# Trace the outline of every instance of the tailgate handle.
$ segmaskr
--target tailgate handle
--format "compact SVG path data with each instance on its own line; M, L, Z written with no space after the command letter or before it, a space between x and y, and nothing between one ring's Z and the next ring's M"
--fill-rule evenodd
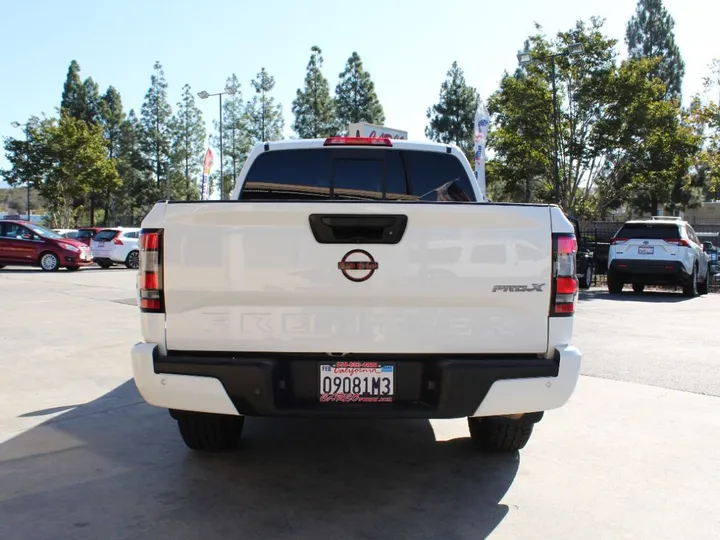
M395 215L311 214L309 220L311 230L317 242L323 244L397 244L403 237L407 224L408 219L406 215Z

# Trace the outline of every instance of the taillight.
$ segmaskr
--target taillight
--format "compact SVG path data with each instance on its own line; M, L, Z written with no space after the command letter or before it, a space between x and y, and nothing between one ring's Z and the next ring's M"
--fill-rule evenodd
M385 137L329 137L324 142L324 146L346 145L365 146L388 146L392 147L392 139Z
M142 229L139 236L140 255L139 263L138 285L140 300L140 308L142 312L164 313L163 279L162 262L163 233L162 229Z
M118 238L114 238L113 241L114 244L119 245L123 245L123 241Z
M689 246L689 242L687 240L683 239L664 239L665 242L668 243L674 244L683 247L687 247Z
M553 277L550 316L573 316L578 290L578 281L576 275L576 264L577 242L574 234L553 234Z
M628 241L628 239L626 238L611 238L610 243L612 245L614 245L620 243L624 243Z

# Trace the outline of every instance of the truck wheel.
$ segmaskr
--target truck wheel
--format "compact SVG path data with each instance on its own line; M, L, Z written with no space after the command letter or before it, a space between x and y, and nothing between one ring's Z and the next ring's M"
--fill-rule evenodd
M241 435L244 422L244 416L235 416L188 412L174 414L178 424L179 430L184 442L190 449L198 451L215 452L229 450L237 446Z
M645 286L644 284L637 284L637 283L632 285L633 291L634 293L639 294L643 293L644 292Z
M614 294L618 294L622 293L623 288L625 284L617 278L614 274L607 274L607 284L609 293Z
M472 442L481 451L490 453L495 452L512 452L524 448L529 440L534 428L534 423L495 417L487 417L483 418L467 418Z

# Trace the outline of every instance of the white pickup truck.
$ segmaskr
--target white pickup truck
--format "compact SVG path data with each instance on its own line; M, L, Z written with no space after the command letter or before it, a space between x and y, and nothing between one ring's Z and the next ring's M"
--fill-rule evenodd
M470 437L481 451L515 451L524 447L544 411L563 406L573 393L580 371L581 353L570 345L578 285L575 273L576 240L572 224L557 206L483 202L469 163L456 146L399 140L335 137L324 140L293 140L260 144L251 152L229 201L159 201L142 222L138 296L144 341L135 345L131 352L135 384L148 404L169 409L188 448L212 451L232 448L239 440L245 416L290 417L468 418Z

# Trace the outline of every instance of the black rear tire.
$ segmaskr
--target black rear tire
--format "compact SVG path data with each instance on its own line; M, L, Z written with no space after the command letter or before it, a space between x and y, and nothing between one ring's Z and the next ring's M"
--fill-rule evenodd
M683 283L683 296L690 298L696 297L698 294L698 275L697 268L694 266L692 274L688 280Z
M81 268L78 266L69 266L65 268L67 269L66 270L70 272L78 271Z
M588 265L587 269L586 269L584 277L580 281L580 285L579 283L580 288L586 290L591 288L593 280L594 269L592 265Z
M621 294L624 286L624 284L622 281L618 279L616 275L608 273L607 278L607 284L609 293L614 294Z
M112 265L109 263L102 262L104 263L97 262L98 266L99 266L104 269L109 269Z
M643 293L645 288L645 285L643 284L634 284L632 285L633 291L634 293L639 294Z
M484 418L468 418L468 424L472 441L476 448L483 452L489 453L512 452L517 451L525 447L531 437L534 427L534 423L497 417L488 417Z
M704 295L708 294L709 290L710 269L709 265L708 268L704 281L700 283L698 283L698 291L699 295Z
M230 450L236 447L240 439L244 423L244 417L190 412L178 412L173 415L177 421L180 433L187 447L195 451L216 452Z

